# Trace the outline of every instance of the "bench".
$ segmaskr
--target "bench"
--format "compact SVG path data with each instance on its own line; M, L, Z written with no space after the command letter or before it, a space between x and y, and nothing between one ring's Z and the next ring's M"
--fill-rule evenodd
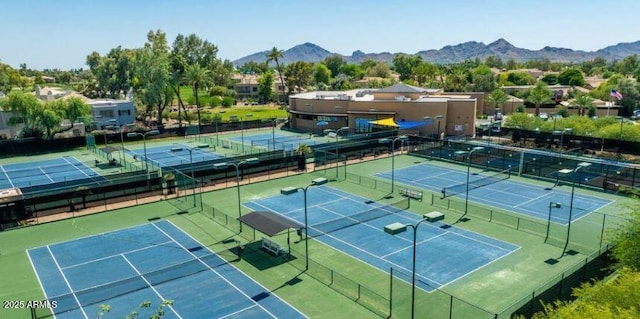
M432 211L432 212L424 214L423 217L425 219L429 222L434 222L439 221L444 219L444 214L440 212L436 211Z
M285 253L285 251L279 244L264 237L262 239L262 243L261 248L271 253L276 256L280 255Z
M422 201L423 196L423 192L406 188L402 188L400 192L401 195L407 197L421 201Z

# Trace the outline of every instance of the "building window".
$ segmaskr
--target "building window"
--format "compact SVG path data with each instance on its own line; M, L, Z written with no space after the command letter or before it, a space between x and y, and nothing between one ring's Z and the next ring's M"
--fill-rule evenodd
M320 121L333 122L337 122L338 120L338 118L334 116L317 116L317 120Z
M371 119L365 118L356 118L355 121L355 132L358 133L368 133L372 132L372 124L370 123Z
M118 110L118 115L121 116L125 115L127 116L131 115L131 110Z
M108 117L106 118L110 118L114 117L114 110L100 110L99 112L99 116L103 118Z

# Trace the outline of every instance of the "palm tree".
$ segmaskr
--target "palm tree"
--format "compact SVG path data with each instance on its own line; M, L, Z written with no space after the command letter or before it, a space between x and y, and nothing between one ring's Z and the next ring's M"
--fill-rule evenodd
M271 51L267 54L267 63L273 60L276 64L276 68L278 71L282 89L282 94L285 95L285 87L283 77L283 73L281 69L281 66L279 62L279 59L284 57L283 50L278 50L277 47L273 47Z
M488 97L487 99L488 103L494 107L496 109L500 108L501 109L502 109L504 105L509 99L508 95L502 89L498 88L493 91L492 92Z
M574 100L575 105L579 107L578 115L580 116L584 116L585 114L585 109L587 109L593 106L594 105L593 100L591 97L586 94L579 94Z
M185 81L192 86L193 92L195 98L197 114L199 130L201 125L201 118L199 98L198 94L200 88L205 87L210 83L210 70L203 68L198 64L194 64L188 66L185 71Z
M533 89L532 87L529 97L528 96L527 100L535 105L535 116L539 116L540 110L540 106L545 103L550 102L553 96L553 92L550 91L545 83L541 81L538 81Z

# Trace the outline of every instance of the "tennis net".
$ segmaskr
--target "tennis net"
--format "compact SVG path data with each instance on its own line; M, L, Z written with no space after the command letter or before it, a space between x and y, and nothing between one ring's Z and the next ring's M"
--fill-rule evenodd
M88 288L71 293L49 298L49 301L56 302L55 314L58 314L71 311L84 307L95 305L117 297L148 288L164 283L213 269L227 263L228 262L215 254L211 254L197 259L193 259L144 274L127 278Z
M507 169L485 177L472 181L468 182L468 189L471 190L482 187L502 181L510 178L511 170ZM442 198L453 196L465 192L467 189L467 183L463 183L455 185L450 186L442 188Z
M274 140L273 138L256 140L252 140L251 143L252 146L270 146L274 144L279 145L277 144L288 143L299 141L300 141L307 138L306 137L298 136L285 136L281 137L276 137Z
M311 225L309 231L310 236L319 236L356 225L387 216L408 209L410 204L409 199L406 197L397 202L385 205L380 205L372 209L362 212L327 221L327 222Z

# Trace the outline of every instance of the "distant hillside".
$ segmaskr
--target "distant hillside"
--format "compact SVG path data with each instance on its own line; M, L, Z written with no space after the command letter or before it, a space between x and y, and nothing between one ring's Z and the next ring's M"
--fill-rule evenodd
M518 62L546 58L554 62L580 62L593 59L597 57L601 57L607 60L620 60L627 56L640 53L640 41L629 43L621 43L603 48L596 51L586 51L552 47L547 46L539 50L531 50L516 47L504 39L499 39L487 45L481 42L472 41L454 45L449 45L437 50L425 50L414 53L421 56L426 61L439 64L454 63L477 58L483 60L488 56L497 56L505 61L512 58ZM282 64L288 64L296 61L315 62L320 61L331 55L335 54L313 43L305 43L293 47L283 52ZM391 62L396 54L387 52L377 53L365 53L357 49L349 56L342 56L348 63L359 63L368 58L377 61ZM250 55L233 61L234 65L239 66L249 61L260 62L266 61L267 50Z

